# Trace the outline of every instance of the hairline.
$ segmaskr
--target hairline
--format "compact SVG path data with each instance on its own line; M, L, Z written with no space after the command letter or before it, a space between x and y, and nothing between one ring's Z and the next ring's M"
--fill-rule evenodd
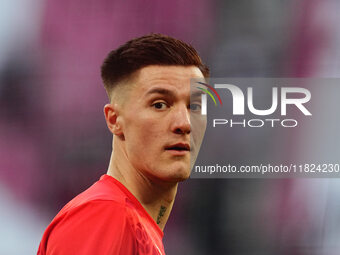
M110 103L117 103L123 105L123 101L121 103L119 99L114 99L117 95L114 94L121 92L121 94L125 93L130 91L134 84L136 86L136 82L140 75L141 70L147 67L153 66L166 67L176 66L181 67L196 67L201 73L205 79L209 77L204 76L204 75L201 69L196 65L177 65L167 64L161 65L157 64L153 64L151 65L147 65L140 68L136 70L119 81L114 85L109 93L111 95L108 95ZM127 95L122 96L122 98Z

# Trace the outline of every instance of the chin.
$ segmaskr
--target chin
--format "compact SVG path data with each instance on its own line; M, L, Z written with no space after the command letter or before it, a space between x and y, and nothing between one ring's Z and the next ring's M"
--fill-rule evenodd
M169 171L166 177L167 181L174 182L181 182L187 180L190 176L190 168L188 167L180 167L176 169L174 169Z

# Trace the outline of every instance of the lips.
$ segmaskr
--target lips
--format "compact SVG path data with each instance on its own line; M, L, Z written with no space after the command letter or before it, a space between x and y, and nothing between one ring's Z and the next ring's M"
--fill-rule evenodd
M183 156L190 152L190 145L186 143L177 143L165 147L165 151L169 152L171 155L176 156Z
M178 151L190 151L190 145L186 143L178 143L168 146L165 147L165 150Z

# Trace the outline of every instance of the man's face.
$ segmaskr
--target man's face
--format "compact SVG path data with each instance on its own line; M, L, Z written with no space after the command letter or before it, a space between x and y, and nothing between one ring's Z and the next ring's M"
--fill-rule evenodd
M190 166L196 158L204 134L206 123L205 117L201 115L200 105L201 101L200 96L192 99L190 105L190 78L204 78L201 72L197 67L191 66L187 67L181 66L147 66L140 70L133 82L132 88L126 96L126 100L120 114L120 118L124 140L124 148L127 158L134 168L142 174L154 180L172 181L176 182L188 178L190 174ZM198 127L193 130L191 126Z

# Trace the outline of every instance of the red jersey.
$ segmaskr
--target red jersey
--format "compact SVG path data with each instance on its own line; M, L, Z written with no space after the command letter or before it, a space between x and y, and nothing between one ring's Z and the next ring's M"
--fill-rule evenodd
M163 233L156 223L129 190L118 181L109 175L103 175L100 179L85 191L77 196L67 204L56 216L44 232L38 251L37 255L81 255L85 254L94 255L98 254L103 255L109 254L114 255L118 254L125 255L136 254L165 255L162 241Z

